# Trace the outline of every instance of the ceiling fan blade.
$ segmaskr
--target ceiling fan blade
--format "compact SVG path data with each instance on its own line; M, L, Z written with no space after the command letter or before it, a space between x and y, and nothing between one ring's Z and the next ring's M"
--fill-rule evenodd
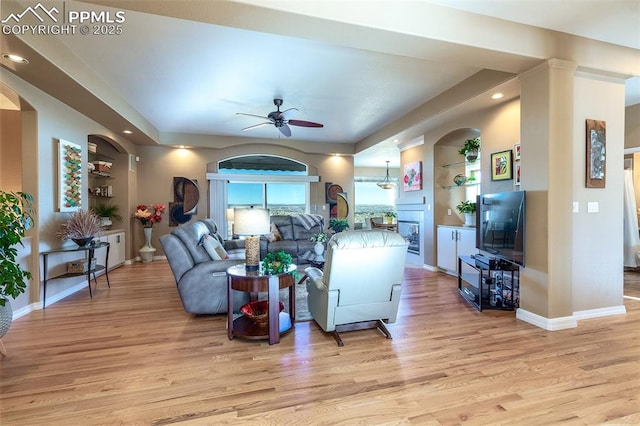
M283 124L282 126L278 127L279 130L284 136L289 137L291 136L291 130L287 124Z
M289 120L287 124L297 126L304 127L308 127L321 128L325 126L322 124L308 121L300 120Z
M263 119L267 119L269 118L265 116L255 115L257 114L241 113L236 113L236 115L241 115L246 116L255 117Z
M278 118L285 120L288 120L294 116L299 110L296 108L291 108L281 112Z
M274 123L270 122L266 122L262 123L246 127L240 130L244 131L249 130L260 127L266 125L271 125Z

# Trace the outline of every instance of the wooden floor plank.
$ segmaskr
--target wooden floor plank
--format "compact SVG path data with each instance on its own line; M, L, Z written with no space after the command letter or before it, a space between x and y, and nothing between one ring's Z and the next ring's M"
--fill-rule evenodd
M196 316L184 313L166 261L122 267L110 273L111 289L101 277L91 300L87 289L17 320L3 340L9 355L0 362L0 425L134 424L153 425L250 424L505 424L638 424L640 413L640 301L624 299L628 314L581 321L576 329L548 332L516 319L514 312L474 311L459 295L455 278L413 267L406 268L398 321L389 327L395 339L387 340L375 329L342 334L346 346L340 347L313 322L302 322L276 346L261 341L227 340L226 316Z

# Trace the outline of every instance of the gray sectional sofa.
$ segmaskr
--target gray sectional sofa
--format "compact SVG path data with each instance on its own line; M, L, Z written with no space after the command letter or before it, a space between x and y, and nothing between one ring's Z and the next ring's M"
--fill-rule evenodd
M160 237L160 241L176 281L178 291L185 311L194 314L215 314L227 312L227 281L226 270L231 266L245 261L241 259L213 260L201 244L205 234L209 234L219 240L228 252L244 251L244 240L234 240L224 241L218 232L216 223L210 219L201 219L175 228L171 233ZM249 294L242 292L234 292L234 311L249 301Z
M315 243L310 241L310 237L317 233L324 232L324 219L321 215L311 214L304 215L277 215L271 216L271 223L276 226L278 232L281 236L282 240L269 241L267 237L261 237L260 246L260 257L263 258L267 252L274 252L283 250L292 256L294 264L308 263L298 257L302 255L307 251L312 251Z

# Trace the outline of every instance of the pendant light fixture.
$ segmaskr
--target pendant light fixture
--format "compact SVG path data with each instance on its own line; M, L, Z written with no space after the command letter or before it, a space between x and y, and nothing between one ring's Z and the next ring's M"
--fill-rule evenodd
M380 182L377 183L378 186L383 189L391 189L395 188L396 184L390 180L389 173L389 160L387 160L386 163L386 176L384 180Z

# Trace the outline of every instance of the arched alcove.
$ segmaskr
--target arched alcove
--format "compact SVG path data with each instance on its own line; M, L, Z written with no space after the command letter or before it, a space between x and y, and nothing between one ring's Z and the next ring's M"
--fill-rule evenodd
M122 144L108 136L99 134L89 134L87 138L89 145L87 157L89 163L100 162L110 164L108 172L95 173L88 169L88 191L89 208L103 212L105 208L115 208L122 219L111 218L112 224L105 228L105 234L124 232L125 236L125 242L119 250L123 250L125 259L133 258L132 250L131 221L127 219L135 207L135 199L137 192L137 182L135 170L135 156L131 155Z
M480 184L482 177L480 173L480 157L473 163L466 162L464 156L459 153L467 139L472 139L480 136L480 130L475 128L458 128L442 136L434 145L434 177L435 185L434 198L435 202L434 217L436 225L462 225L464 217L458 214L455 207L462 201L471 199L475 201L475 195L479 192ZM458 185L463 176L465 181Z

